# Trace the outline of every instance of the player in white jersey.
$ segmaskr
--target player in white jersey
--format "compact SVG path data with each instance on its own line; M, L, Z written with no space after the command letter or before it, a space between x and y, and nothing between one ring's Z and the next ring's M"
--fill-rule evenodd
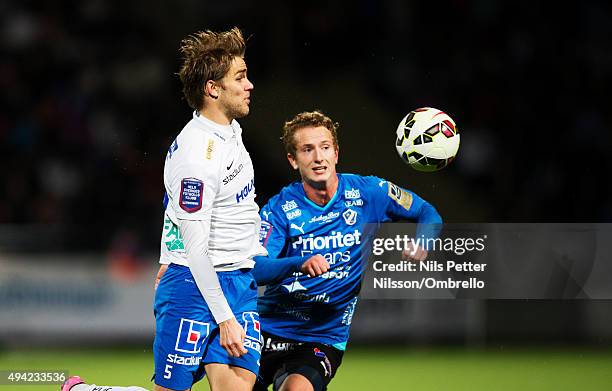
M200 32L183 40L181 49L184 59L179 74L186 100L195 111L192 120L188 122L169 148L164 169L165 197L165 214L162 238L162 257L171 261L157 288L155 302L156 332L154 346L155 372L155 390L189 390L206 372L212 390L252 390L257 375L262 341L256 308L257 290L251 271L254 256L268 254L258 241L260 222L255 197L253 166L249 155L242 142L240 125L234 120L248 115L252 84L247 77L247 68L244 59L245 43L239 29L219 33L208 31ZM62 387L62 391L92 391L97 387L83 383L79 377L71 377ZM108 391L135 389L122 387L103 387Z

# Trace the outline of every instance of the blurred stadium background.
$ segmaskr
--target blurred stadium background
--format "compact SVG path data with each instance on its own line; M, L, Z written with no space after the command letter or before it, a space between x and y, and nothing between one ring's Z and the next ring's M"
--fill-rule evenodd
M178 45L183 36L201 29L224 29L237 25L250 37L246 57L255 87L250 116L240 121L255 165L259 205L296 177L287 164L278 138L281 124L299 111L320 108L340 123L340 171L379 175L411 189L433 203L447 222L609 222L612 217L612 198L610 181L612 41L611 8L607 2L582 1L554 7L539 2L479 1L418 2L410 1L306 2L263 1L247 3L182 0L114 2L98 0L36 2L11 0L0 3L0 144L3 166L0 190L0 368L61 368L86 375L92 382L148 385L152 362L152 281L156 267L162 212L162 166L167 147L190 115L175 74L179 65ZM612 389L612 302L608 300L363 300L357 312L348 355L332 389L476 389L539 390ZM463 135L458 160L441 172L427 175L409 170L395 154L393 146L396 124L409 111L422 105L443 109L455 119Z

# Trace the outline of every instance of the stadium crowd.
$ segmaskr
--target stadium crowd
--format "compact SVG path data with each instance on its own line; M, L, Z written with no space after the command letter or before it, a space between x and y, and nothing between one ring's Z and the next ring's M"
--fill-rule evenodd
M343 126L340 131L341 144L356 153L345 154L346 164L367 173L368 164L379 164L377 172L423 184L414 188L440 204L446 221L609 221L612 216L612 194L608 179L611 111L607 108L612 72L610 5L590 0L558 9L553 19L544 4L512 4L508 2L448 2L445 8L423 3L361 1L348 7L317 1L294 6L277 2L245 6L187 1L118 3L90 0L57 2L10 2L1 4L0 145L3 161L0 192L0 225L47 226L63 232L62 250L122 246L155 249L158 244L163 192L161 175L166 149L187 115L176 73L179 61L176 43L189 31L238 25L250 35L249 71L258 86L254 92L256 115L249 118L245 140L252 151L260 206L292 177L279 160L283 154L276 140L283 120L309 102L310 93L318 96L311 105L333 113ZM391 159L395 125L408 110L427 105L442 108L454 117L464 135L457 162L438 176L428 178L411 172L397 159ZM373 163L356 154L370 147L382 161ZM365 118L381 129L358 128ZM388 140L377 136L384 128L390 132ZM314 86L327 84L329 89L309 91ZM446 188L443 201L434 192ZM350 78L350 90L341 81Z

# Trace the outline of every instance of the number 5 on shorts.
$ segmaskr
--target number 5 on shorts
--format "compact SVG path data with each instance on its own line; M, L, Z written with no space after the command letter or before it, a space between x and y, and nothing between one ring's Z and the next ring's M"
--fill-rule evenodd
M162 376L166 379L170 379L172 375L171 370L174 367L171 365L167 364L165 367L164 376Z

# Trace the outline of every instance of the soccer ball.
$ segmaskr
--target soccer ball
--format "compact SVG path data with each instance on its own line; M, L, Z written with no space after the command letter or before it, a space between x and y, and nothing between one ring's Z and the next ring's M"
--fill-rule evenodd
M412 111L402 119L397 129L396 149L402 160L416 170L428 172L440 170L448 165L456 156L460 142L460 136L455 123L451 117L438 109L426 107L417 109Z

